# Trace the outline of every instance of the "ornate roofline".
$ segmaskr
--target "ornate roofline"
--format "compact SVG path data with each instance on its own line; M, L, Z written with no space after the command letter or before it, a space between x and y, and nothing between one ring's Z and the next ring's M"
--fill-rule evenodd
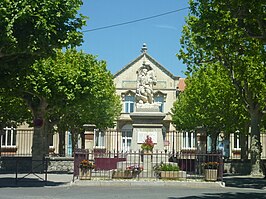
M120 70L116 73L114 74L114 78L115 78L129 68L141 59L141 58L145 56L147 59L148 60L149 60L155 65L162 71L170 77L175 80L177 80L181 77L177 76L175 76L170 72L163 66L152 57L151 57L145 50L142 54L128 64L126 65Z

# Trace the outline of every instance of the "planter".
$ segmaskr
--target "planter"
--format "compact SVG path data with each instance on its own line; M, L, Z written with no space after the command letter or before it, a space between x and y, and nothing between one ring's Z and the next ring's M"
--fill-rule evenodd
M115 178L113 179L118 178L129 179L133 178L133 176L131 172L125 171L113 171L112 176L112 178Z
M217 169L205 169L205 180L208 181L217 181L218 171Z
M163 179L175 179L186 178L186 172L184 171L161 171L160 174L160 178Z
M90 180L91 178L91 169L80 169L79 172L79 179L82 180Z

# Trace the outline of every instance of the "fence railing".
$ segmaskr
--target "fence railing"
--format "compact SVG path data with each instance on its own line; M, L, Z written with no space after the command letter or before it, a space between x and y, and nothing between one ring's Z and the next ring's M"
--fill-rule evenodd
M30 157L32 156L33 134L33 129L16 129L11 128L5 130L4 134L0 134L0 157L11 156ZM121 131L110 131L103 132L102 137L97 137L97 133L93 135L95 136L89 141L93 144L89 147L100 153L104 150L107 152L122 151L124 152L130 150L130 146L132 141L132 132L128 134ZM197 145L198 138L196 133L190 132L167 131L163 133L163 143L165 151L173 153L177 151L180 153L197 153L199 148ZM224 155L227 160L236 159L246 159L240 156L246 154L247 159L250 159L249 149L250 143L250 138L246 136L239 136L235 134L230 134L228 140L221 145L224 147ZM62 148L66 148L64 152L59 153L59 134L47 134L46 141L49 146L49 156L72 156L72 145L69 133L66 133L65 144ZM261 159L266 159L266 134L262 133L261 136L262 150ZM78 147L82 148L81 143L85 143L84 140L79 142ZM206 142L206 146L210 146L207 138ZM84 139L85 139L85 136L80 136ZM201 139L206 139L203 136Z
M200 179L204 178L205 170L204 165L211 162L216 164L217 174L218 180L222 181L223 177L223 159L221 153L213 154L180 153L164 152L143 153L142 151L128 152L119 152L114 153L110 152L94 153L94 151L87 150L81 149L76 149L74 153L74 177L78 178L80 174L81 170L80 165L82 160L87 160L94 163L96 165L91 169L90 174L91 178L103 178L107 179L118 178L134 178L138 179L143 178L162 178L161 174L162 168L163 163L166 169L169 174L174 166L179 168L179 176L174 178L179 178L184 180L189 179Z

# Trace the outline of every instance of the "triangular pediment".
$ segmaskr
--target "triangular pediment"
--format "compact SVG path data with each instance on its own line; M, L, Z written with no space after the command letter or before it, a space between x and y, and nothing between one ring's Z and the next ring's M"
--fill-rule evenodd
M145 53L147 52L143 53L135 59L125 66L120 70L116 73L114 74L114 78L115 78L123 73L129 69L133 67L142 60L146 60L144 61L150 63L161 71L168 76L174 80L178 80L180 78L177 76L175 76L163 66L157 61L147 53Z

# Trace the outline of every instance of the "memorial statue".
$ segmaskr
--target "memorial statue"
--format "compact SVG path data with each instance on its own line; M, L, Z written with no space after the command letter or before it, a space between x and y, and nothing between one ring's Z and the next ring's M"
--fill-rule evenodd
M139 69L137 72L137 83L136 98L136 102L142 104L148 103L151 104L153 103L153 85L156 85L156 77L153 70L149 64L147 64L143 63L143 64Z

